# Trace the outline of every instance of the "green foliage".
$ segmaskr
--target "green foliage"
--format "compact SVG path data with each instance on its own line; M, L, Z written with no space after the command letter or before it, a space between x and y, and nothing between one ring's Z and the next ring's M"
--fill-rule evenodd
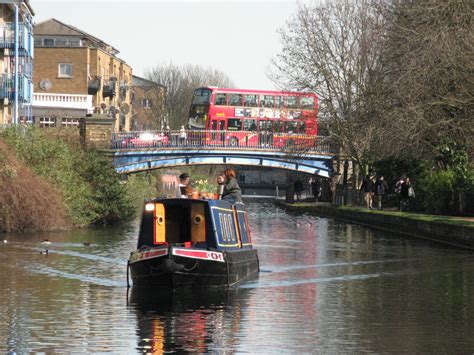
M133 174L128 177L127 185L127 189L129 198L132 202L132 204L135 208L140 209L143 207L143 200L152 198L157 196L157 192L156 188L157 182L157 178L154 174L148 173L136 173L138 174Z
M455 194L462 192L469 192L474 191L474 172L471 165L466 147L453 141L448 141L438 147L438 154L434 161L421 161L417 159L410 159L390 158L379 161L374 164L376 173L385 175L387 181L393 186L398 177L405 175L409 177L414 185L416 192L416 198L413 204L414 210L438 213L446 213L449 211L456 211Z
M449 170L439 170L428 172L420 179L420 183L417 191L421 191L423 195L422 206L424 211L439 213L444 212L448 203L447 198L453 190L455 183L455 175L453 171Z
M380 175L380 174L384 175L385 179L389 184L394 185L397 180L403 175L409 176L411 180L415 181L424 174L425 167L424 163L417 159L404 159L395 157L391 157L386 159L375 162L373 165L376 174Z
M454 141L450 140L439 146L438 150L439 154L436 158L439 168L452 172L454 181L452 188L461 191L466 191L473 190L474 184L474 172L470 165L469 157L466 146L460 144Z
M95 152L85 152L73 147L61 139L54 139L49 136L47 131L32 128L25 130L8 129L2 132L2 136L7 144L11 146L17 154L37 175L41 176L58 188L62 195L67 213L74 225L83 226L93 224L108 224L128 221L133 217L134 211L125 186L121 184L118 176L115 172L109 159Z

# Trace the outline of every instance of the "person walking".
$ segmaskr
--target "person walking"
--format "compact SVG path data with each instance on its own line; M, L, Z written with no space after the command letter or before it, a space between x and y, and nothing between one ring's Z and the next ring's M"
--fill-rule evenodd
M364 200L368 209L373 209L372 202L372 198L374 186L371 176L367 174L361 185L360 190L361 191L363 192L364 196Z
M407 177L403 183L401 183L400 188L400 211L408 211L409 209L409 200L410 198L414 198L414 190L411 183L410 179Z
M311 183L311 187L315 202L317 204L319 199L321 195L321 190L322 190L320 182L318 178L316 177L312 179Z
M303 184L301 180L297 179L294 184L294 189L298 203L299 202L301 201L301 196L302 192L304 189Z
M380 175L378 179L376 180L375 185L375 192L377 208L380 210L383 210L383 205L382 207L383 199L388 190L388 185L386 181L384 180L384 176Z

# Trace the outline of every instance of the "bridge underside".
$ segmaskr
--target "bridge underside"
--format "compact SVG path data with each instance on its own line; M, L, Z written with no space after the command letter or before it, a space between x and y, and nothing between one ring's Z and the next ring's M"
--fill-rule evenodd
M193 152L187 151L180 152L173 150L150 150L146 151L114 151L114 164L117 172L123 174L129 174L163 168L171 167L195 165L235 165L261 167L280 169L317 175L328 179L332 173L332 160L335 158L331 156L313 155L308 155L296 157L290 157L286 154L281 152L262 152L212 151L205 151L201 150Z

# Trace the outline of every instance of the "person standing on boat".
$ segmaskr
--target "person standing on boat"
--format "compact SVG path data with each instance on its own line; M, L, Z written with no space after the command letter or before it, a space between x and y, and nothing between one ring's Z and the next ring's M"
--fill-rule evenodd
M224 173L222 173L218 175L216 180L217 182L217 195L219 200L222 199L222 196L224 192L226 177Z
M182 173L179 177L180 183L179 181L180 194L182 198L187 198L189 187L190 189L190 178L189 174L185 173Z
M242 202L241 194L241 190L236 178L236 174L234 170L230 168L223 171L226 179L224 187L224 191L221 199L232 203Z

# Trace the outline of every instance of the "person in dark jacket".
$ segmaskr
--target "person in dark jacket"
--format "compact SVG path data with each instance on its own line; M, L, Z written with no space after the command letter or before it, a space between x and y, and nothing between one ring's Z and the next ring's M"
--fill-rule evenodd
M320 180L316 177L311 180L311 187L314 198L316 203L318 203L318 201L321 195L321 190L322 190Z
M409 208L409 198L411 198L414 194L410 179L408 177L401 183L400 188L400 211L407 211Z
M384 180L384 176L380 175L378 179L376 180L375 185L375 194L377 203L377 207L380 211L381 210L383 209L382 204L383 197L384 197L388 190L388 185L386 181Z
M370 175L366 175L366 177L363 181L361 185L360 189L363 193L365 202L368 209L372 209L372 198L374 186L372 179Z
M225 200L233 203L238 202L242 202L241 191L240 187L237 182L236 175L234 170L230 168L223 171L226 178L226 181L224 187L224 192L222 196L222 200Z
M304 189L304 188L303 184L301 180L297 179L294 184L294 189L298 203L299 202L301 201L301 195Z

